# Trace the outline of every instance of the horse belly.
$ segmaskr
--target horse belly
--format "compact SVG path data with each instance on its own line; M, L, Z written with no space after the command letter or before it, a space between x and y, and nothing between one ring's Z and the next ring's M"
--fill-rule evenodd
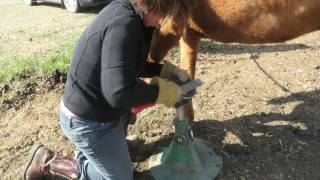
M311 32L320 28L320 20L315 17L320 17L320 8L311 8L311 4L307 6L302 4L288 6L287 4L279 5L279 0L250 0L240 0L236 1L232 0L215 0L213 1L205 1L210 4L204 5L196 14L192 16L192 20L190 26L193 30L199 33L204 37L210 38L221 42L260 43L282 42L299 36L303 34ZM304 7L306 15L297 13L302 7ZM281 1L288 4L291 1Z

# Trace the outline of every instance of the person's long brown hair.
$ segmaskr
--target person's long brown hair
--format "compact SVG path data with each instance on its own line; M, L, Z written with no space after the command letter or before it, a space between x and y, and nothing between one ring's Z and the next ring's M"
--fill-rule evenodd
M188 7L192 5L190 4L191 0L130 0L132 4L133 4L142 10L142 11L147 12L151 11L159 15L160 17L160 31L165 34L169 33L176 34L181 34L184 26L187 21L189 12Z

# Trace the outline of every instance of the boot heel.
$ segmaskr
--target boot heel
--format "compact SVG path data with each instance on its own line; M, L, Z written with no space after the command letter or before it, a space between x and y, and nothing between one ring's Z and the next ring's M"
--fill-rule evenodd
M26 180L26 173L31 164L34 157L39 148L43 147L45 145L41 144L37 144L39 145L35 145L29 153L28 157L28 161L23 170L22 175L22 180Z

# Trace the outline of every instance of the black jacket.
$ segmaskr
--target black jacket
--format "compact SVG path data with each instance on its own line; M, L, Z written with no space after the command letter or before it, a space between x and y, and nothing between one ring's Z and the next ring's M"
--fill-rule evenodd
M152 29L144 27L141 11L139 12L126 0L115 0L105 7L88 26L82 34L75 49L67 79L63 100L66 107L73 113L82 118L102 122L111 121L119 118L123 112L127 111L132 107L150 102L154 102L158 94L158 87L146 84L137 78L140 77L150 77L160 74L161 65L156 63L148 63L147 60L148 51L152 35Z

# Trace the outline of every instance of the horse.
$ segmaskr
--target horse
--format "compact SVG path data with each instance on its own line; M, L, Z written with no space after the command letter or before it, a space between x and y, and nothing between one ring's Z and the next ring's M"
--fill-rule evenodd
M320 29L320 0L189 0L188 14L182 28L183 30L176 33L165 33L159 30L154 31L149 54L149 61L160 61L165 57L171 48L178 44L180 45L180 67L188 72L193 79L195 75L197 55L199 48L200 39L205 38L224 43L230 43L234 42L248 44L253 44L274 43L283 42ZM191 123L194 116L192 105L185 107L185 112Z

